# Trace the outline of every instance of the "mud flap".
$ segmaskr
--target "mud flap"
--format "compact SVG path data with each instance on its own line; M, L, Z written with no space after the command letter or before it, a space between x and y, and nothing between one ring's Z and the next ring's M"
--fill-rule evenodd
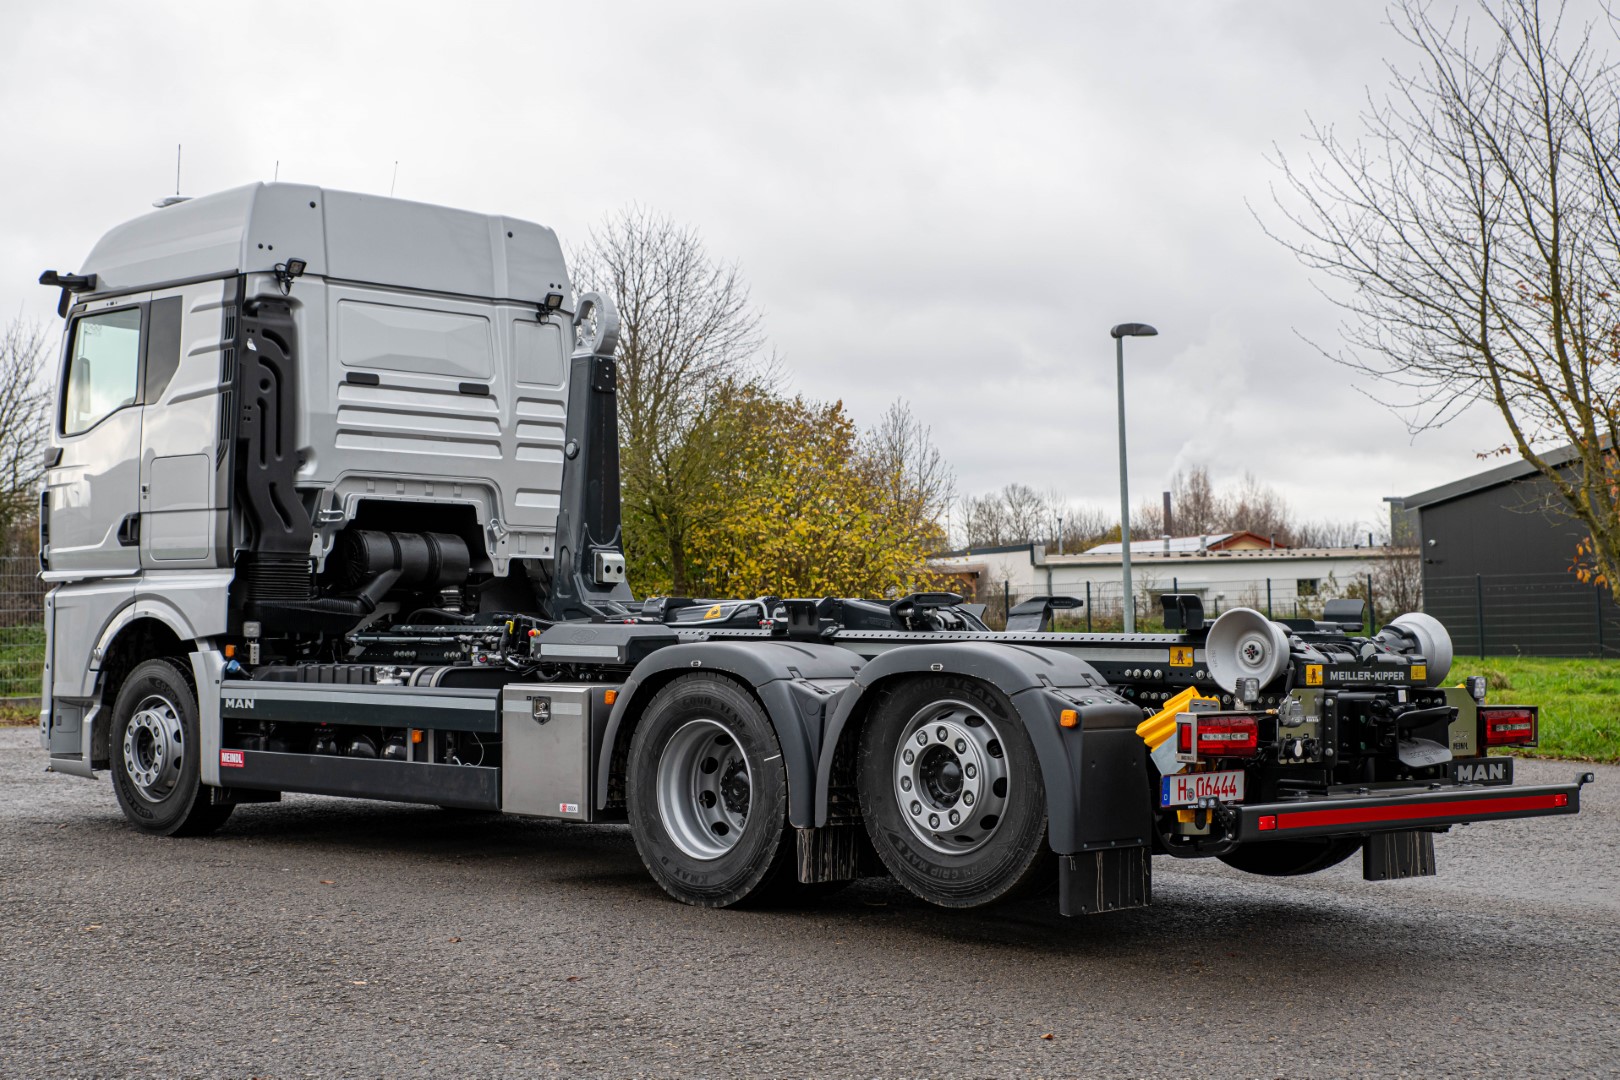
M1059 911L1064 915L1094 914L1146 906L1150 903L1151 883L1150 849L1144 846L1108 848L1059 857Z
M1392 880L1420 876L1436 876L1436 865L1432 831L1401 831L1369 834L1363 846L1363 878L1370 881Z

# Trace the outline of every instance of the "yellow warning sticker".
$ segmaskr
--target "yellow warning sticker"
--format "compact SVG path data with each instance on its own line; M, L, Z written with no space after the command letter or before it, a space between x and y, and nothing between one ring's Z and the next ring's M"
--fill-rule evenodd
M1427 677L1426 664L1412 664L1410 671L1410 676L1413 681L1426 681Z
M1305 681L1307 686L1319 686L1323 685L1323 666L1315 664L1307 664L1305 670L1306 677Z
M1189 646L1170 646L1169 651L1169 664L1173 667L1192 667L1194 663L1194 649Z
M704 620L721 618L723 615L723 609L722 605L717 604L708 609L704 616Z

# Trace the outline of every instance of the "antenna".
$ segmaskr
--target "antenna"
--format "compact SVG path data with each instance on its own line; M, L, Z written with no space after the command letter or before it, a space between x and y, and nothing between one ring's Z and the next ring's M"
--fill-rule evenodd
M176 167L176 178L175 195L179 197L181 189L181 173L182 151L182 144L177 144Z
M390 193L390 197L394 197L395 188L397 184L397 178L399 161L394 162L393 176L391 180Z
M279 159L275 162L275 166L273 176L273 182L277 182L279 179Z

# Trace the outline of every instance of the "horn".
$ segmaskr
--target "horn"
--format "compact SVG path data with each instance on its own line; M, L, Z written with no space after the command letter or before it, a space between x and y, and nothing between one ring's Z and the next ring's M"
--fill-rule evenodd
M1285 672L1289 664L1291 652L1287 633L1281 627L1253 609L1238 607L1223 613L1214 621L1205 643L1206 660L1211 677L1227 691L1235 691L1238 678L1256 677L1263 687Z
M1387 625L1399 630L1416 645L1415 651L1427 661L1427 677L1424 685L1432 687L1440 685L1449 672L1453 659L1453 646L1449 634L1441 623L1432 616L1419 612L1411 612L1399 616Z

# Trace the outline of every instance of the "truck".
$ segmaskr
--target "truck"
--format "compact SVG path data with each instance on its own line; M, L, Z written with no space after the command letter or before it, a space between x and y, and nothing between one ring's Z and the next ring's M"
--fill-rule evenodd
M1451 677L1451 642L1437 620L1413 612L1370 634L1359 605L1329 607L1324 620L1274 620L1242 607L1208 620L1195 592L1164 595L1165 633L1055 633L1053 616L1076 601L1050 596L1017 606L996 631L959 595L929 591L891 597L636 598L627 579L620 520L617 316L610 297L575 289L554 231L528 221L297 184L270 182L168 204L106 232L76 273L46 271L65 322L39 520L47 645L39 729L52 771L90 778L106 771L122 814L139 831L178 838L218 830L239 804L276 802L287 792L406 802L565 821L626 823L650 876L677 901L715 907L813 895L883 873L931 904L966 910L1053 888L1064 915L1147 905L1153 858L1215 858L1256 875L1307 875L1359 854L1370 880L1434 874L1434 837L1461 823L1577 813L1583 782L1521 787L1497 748L1535 744L1537 709L1488 704L1484 679Z

